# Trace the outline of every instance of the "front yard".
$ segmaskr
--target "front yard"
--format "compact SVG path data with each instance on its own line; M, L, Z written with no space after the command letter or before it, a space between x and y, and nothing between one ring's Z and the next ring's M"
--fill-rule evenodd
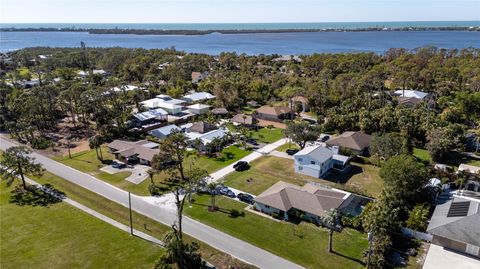
M259 142L266 143L272 143L277 141L284 137L284 134L282 129L278 128L272 128L264 127L262 128L261 128L257 131L252 131L252 138L258 140Z
M214 212L209 212L207 207L210 203L210 196L209 195L195 196L195 203L185 205L185 214L201 222L218 229L240 239L244 240L268 251L283 257L307 268L364 268L362 261L362 256L368 245L366 235L351 229L346 229L340 233L334 233L333 244L334 253L327 253L328 234L326 230L309 223L301 223L297 225L291 223L275 221L245 210L246 204L223 197L217 197L217 204L221 210ZM236 210L245 214L235 217L230 215L231 210Z
M70 159L66 156L54 158L57 161L76 169L89 174L108 183L138 195L146 196L150 195L148 188L150 184L150 180L149 177L139 184L135 184L125 180L131 173L126 171L117 173L113 175L99 170L99 169L107 165L98 160L94 149L78 153L72 155L72 159ZM185 167L196 166L205 169L210 173L220 169L233 163L249 154L251 152L234 146L231 146L224 149L219 157L210 158L192 153L187 158L184 163ZM110 154L106 147L102 147L103 156L105 161L109 161L114 159L114 155ZM165 173L159 173L154 176L154 182L160 184L164 181L166 177Z
M163 251L160 247L139 238L131 236L127 233L87 214L63 202L51 205L47 207L41 206L21 206L9 202L10 192L14 186L7 187L3 181L0 186L0 213L1 217L0 226L0 268L109 268L152 268L155 262Z
M251 166L249 170L241 172L234 172L226 176L225 180L225 184L234 188L257 195L261 193L274 184L279 181L283 181L299 185L303 185L309 181L317 182L329 186L375 197L380 193L383 183L378 174L378 168L371 165L353 163L350 171L345 174L333 175L327 179L319 179L296 173L294 173L294 160L271 156L266 156L258 159L250 163Z

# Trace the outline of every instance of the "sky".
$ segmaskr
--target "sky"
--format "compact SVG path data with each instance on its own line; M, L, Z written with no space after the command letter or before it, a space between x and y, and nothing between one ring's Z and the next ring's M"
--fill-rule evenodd
M7 23L114 23L228 23L251 22L358 22L381 21L457 21L480 20L480 0L0 0L0 23Z

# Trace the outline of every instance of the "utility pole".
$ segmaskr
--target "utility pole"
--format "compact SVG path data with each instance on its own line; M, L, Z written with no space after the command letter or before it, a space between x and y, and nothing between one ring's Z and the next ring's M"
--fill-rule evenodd
M133 235L133 224L132 215L131 200L131 194L132 193L128 192L129 209L130 223L130 234Z
M371 254L372 244L373 234L374 233L370 232L369 231L368 236L369 247L368 251L367 260L366 268L369 269L370 267L370 262Z

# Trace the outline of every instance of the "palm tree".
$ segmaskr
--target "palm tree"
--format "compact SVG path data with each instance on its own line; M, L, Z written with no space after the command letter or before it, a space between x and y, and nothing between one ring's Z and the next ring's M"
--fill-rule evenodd
M340 223L340 216L337 210L333 208L322 218L322 223L328 228L329 232L328 248L328 252L332 252L332 248L333 234L334 230L337 230L341 228Z
M153 183L154 185L153 176L154 176L156 172L155 170L150 168L150 169L147 170L147 174L148 174L152 185Z
M216 209L215 200L216 192L216 188L218 184L216 182L212 182L208 184L207 187L210 191L211 197L211 207L210 207L212 211L215 211Z
M103 154L101 148L102 143L103 145L103 137L99 135L94 135L94 136L89 138L88 140L90 149L95 149L96 151L97 159L103 161ZM100 156L99 154L100 151Z

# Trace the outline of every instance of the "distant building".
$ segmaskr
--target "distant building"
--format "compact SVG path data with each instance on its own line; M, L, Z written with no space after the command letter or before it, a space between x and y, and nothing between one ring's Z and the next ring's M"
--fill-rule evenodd
M250 115L240 114L238 114L234 116L230 121L236 125L243 125L249 127L251 127L257 124L258 122L255 118Z
M370 144L372 137L369 135L362 132L347 131L336 137L326 141L327 146L331 147L332 146L339 146L342 151L348 151L354 154L361 155L367 155L369 150Z
M317 146L312 146L306 147L294 155L294 168L296 173L298 173L314 177L319 178L325 175L331 171L331 169L336 169L341 171L345 171L349 167L350 161L350 157L338 154L338 148L334 148L332 149L319 145Z
M155 129L150 131L149 134L159 139L164 139L171 135L174 131L179 131L181 130L178 126L171 124L173 125L169 125L159 128Z
M290 107L295 108L295 105L298 103L300 103L302 107L302 111L300 112L307 112L309 109L308 103L308 99L306 97L302 96L295 96L289 100L290 106Z
M168 112L160 108L156 108L158 109L153 109L148 111L134 114L133 117L134 117L133 124L135 127L139 127L155 123L155 122L166 121L168 116Z
M257 109L256 112L255 117L261 119L270 121L274 121L281 122L288 119L293 119L295 115L293 111L293 110L288 107L284 106L270 106L266 105Z
M191 92L191 93L186 95L182 97L182 99L191 104L204 101L215 99L215 96L207 92Z
M211 110L211 113L217 116L221 116L228 115L228 113L229 113L227 109L223 108L215 108Z
M394 92L395 95L401 97L412 98L423 99L429 95L428 93L416 90L398 90Z
M125 163L138 163L146 165L150 165L154 155L159 154L159 144L151 142L146 140L142 140L134 142L121 140L115 140L107 145L107 146L112 154L114 154L116 159L121 161Z
M175 104L177 101L177 99L172 99L165 101L164 99L160 98L152 98L154 99L149 99L141 102L141 105L146 108L152 109L157 108L161 108L166 111L171 115L174 115L182 112L183 108L183 106Z
M191 79L192 83L197 83L207 78L208 76L208 72L206 71L204 72L192 72L191 75Z
M195 104L187 107L189 112L193 114L198 115L205 114L209 112L210 107L209 105L199 104Z

